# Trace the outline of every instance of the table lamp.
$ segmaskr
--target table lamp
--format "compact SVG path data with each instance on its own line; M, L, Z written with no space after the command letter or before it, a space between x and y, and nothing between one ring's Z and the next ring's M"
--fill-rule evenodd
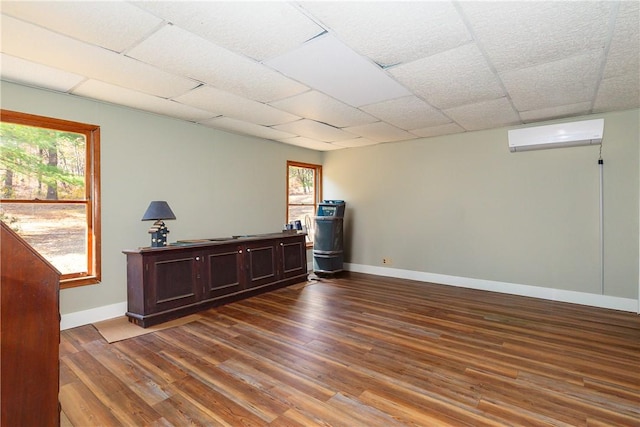
M177 219L166 201L152 201L143 216L142 221L148 221L152 220L155 221L153 225L149 230L149 232L152 236L151 243L151 247L163 247L167 245L167 235L169 231L162 220L173 220Z

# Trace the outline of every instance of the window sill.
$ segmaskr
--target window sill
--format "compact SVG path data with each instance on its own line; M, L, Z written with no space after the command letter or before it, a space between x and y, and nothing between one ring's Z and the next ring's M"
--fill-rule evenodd
M65 279L60 280L60 289L66 289L83 286L96 284L100 283L100 278L95 276L85 276L81 277Z

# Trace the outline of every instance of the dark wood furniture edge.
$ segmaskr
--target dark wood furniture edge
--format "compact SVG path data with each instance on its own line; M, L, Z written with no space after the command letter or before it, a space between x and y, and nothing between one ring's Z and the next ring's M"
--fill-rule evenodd
M163 312L146 315L141 315L136 313L126 312L129 322L145 328L156 325L182 317L226 304L252 297L266 292L275 290L308 280L308 274L304 275L296 276L276 282L265 285L255 287L250 290L237 292L227 295L201 301Z
M202 242L193 243L178 245L170 244L164 247L140 247L136 249L125 249L121 252L125 254L134 253L160 253L166 251L182 250L190 248L205 248L211 246L217 246L241 244L268 239L280 239L293 238L301 236L306 236L306 233L291 233L283 232L281 233L272 233L251 235L251 237L247 237L227 238L223 240L217 238L205 239L193 239L196 240L202 240Z
M59 357L60 327L59 298L60 272L4 222L0 221L0 239L2 246L0 261L0 299L1 303L0 318L0 363L1 367L0 384L1 406L0 425L5 426L31 425L44 426L60 426L59 377Z

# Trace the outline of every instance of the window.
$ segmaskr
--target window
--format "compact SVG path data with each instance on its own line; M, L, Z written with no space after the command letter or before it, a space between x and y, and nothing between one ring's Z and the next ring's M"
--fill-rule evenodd
M308 245L311 246L313 237L313 217L315 216L318 202L321 201L322 195L321 189L322 167L318 165L287 161L287 217L286 222L289 223L296 220L300 220L303 226L305 226L308 234Z
M67 288L100 282L100 193L99 154L100 130L98 126L67 121L5 110L0 110L0 219L12 228L62 273L61 288Z

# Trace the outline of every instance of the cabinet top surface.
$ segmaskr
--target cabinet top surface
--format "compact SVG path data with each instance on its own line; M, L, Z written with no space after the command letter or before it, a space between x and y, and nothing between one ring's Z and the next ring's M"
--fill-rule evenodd
M179 250L189 248L199 248L213 246L240 244L256 241L276 239L291 239L306 236L306 233L298 232L294 233L290 232L277 232L273 233L244 235L228 237L224 237L201 239L179 240L164 247L143 247L135 249L129 249L121 251L126 254L141 253L154 253L158 252Z

